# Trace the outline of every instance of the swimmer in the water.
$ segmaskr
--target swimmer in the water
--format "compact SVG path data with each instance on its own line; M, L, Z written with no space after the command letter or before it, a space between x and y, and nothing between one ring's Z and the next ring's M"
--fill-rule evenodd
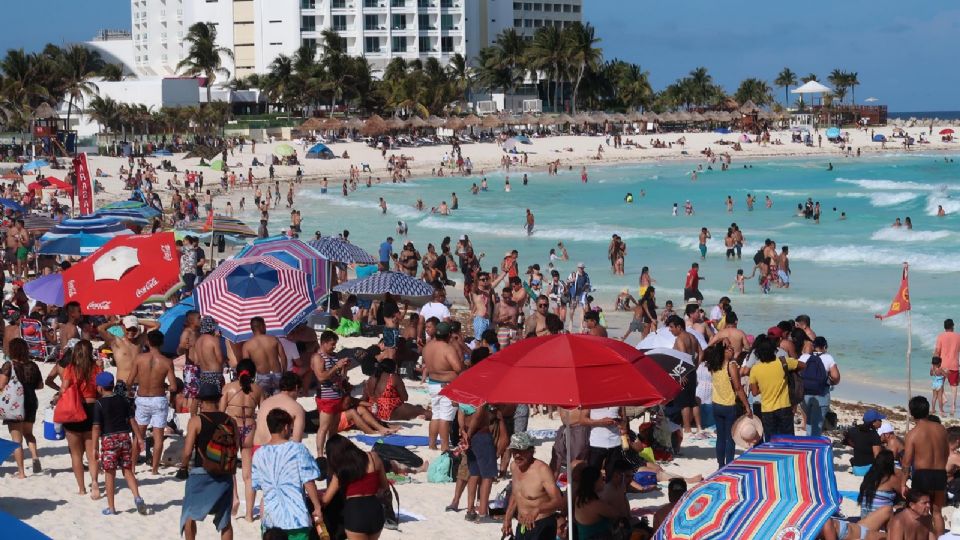
M847 218L845 211L842 211L839 219L842 220L846 220Z
M829 161L827 171L831 171L833 170L833 166L831 161L830 163Z
M937 215L938 217L942 217L946 216L946 213L942 206L943 205L938 205Z
M633 201L633 194L630 192L628 192L625 197L624 199L626 203L632 203Z
M912 227L912 222L910 217L905 217L904 223L904 227L909 230L912 230L913 226Z
M898 228L902 227L902 225L901 221L899 217L898 216L895 220L895 221L892 226L894 228Z

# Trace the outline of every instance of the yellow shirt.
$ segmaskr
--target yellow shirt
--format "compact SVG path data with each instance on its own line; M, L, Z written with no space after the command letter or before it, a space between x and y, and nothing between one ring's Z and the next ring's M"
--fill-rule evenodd
M756 384L761 395L761 412L771 412L791 406L783 368L779 358L769 362L758 361L751 369L749 379L751 385ZM786 363L789 370L795 370L798 365L797 359L786 358Z
M729 363L725 363L722 369L711 373L712 377L712 402L717 405L732 406L736 404L737 397L733 388L729 375Z

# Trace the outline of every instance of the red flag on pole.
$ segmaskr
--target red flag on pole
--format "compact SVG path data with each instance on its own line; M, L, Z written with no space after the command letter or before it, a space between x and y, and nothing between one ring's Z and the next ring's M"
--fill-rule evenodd
M904 263L901 283L898 291L891 303L889 311L884 315L876 315L875 317L881 320L901 313L905 311L909 311L911 308L909 293L908 274L908 264Z
M76 181L76 191L79 201L79 215L85 215L92 214L94 210L94 205L92 188L90 176L87 164L86 153L80 153L73 160L74 170Z

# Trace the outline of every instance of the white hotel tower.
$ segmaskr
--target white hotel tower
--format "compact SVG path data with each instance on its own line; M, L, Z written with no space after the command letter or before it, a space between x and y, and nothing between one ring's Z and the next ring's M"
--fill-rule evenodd
M292 55L302 43L319 41L324 28L335 30L342 38L350 55L367 57L377 73L392 59L398 57L409 60L433 57L445 64L456 52L472 60L480 49L490 44L502 30L512 27L529 37L540 27L553 25L561 27L582 19L582 0L560 0L544 2L517 2L510 0L131 0L133 55L132 70L145 77L168 77L176 74L176 66L188 49L183 40L190 26L197 22L211 22L217 26L219 45L233 51L234 59L224 58L224 63L232 78L267 72L270 64L279 54Z

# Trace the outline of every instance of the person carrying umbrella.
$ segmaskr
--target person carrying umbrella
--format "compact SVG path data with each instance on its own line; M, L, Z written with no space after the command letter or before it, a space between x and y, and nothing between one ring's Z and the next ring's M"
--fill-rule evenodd
M517 432L511 438L509 448L513 461L511 468L512 477L510 502L503 519L502 534L511 535L514 516L518 522L513 537L517 540L554 540L557 536L557 520L555 512L562 509L564 502L562 494L557 486L552 472L546 463L534 458L533 438L526 432Z

